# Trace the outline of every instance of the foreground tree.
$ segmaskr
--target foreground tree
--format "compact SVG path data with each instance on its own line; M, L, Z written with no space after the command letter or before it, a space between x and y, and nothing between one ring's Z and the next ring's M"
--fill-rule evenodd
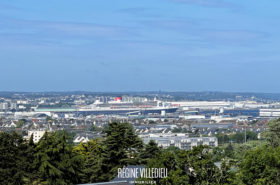
M252 151L248 152L246 157L240 166L240 178L244 184L249 184L247 185L254 184L280 184L280 147L274 148L270 146L262 146Z
M59 139L56 138L56 134L49 134L46 132L39 142L37 147L35 149L35 160L32 167L38 171L39 179L42 184L50 184L48 185L55 184L72 184L79 183L82 178L82 171L84 163L83 157L79 154L72 152L72 145L67 144L67 136L65 132L63 134Z
M104 143L105 149L104 147L104 152L102 155L102 167L101 167L104 174L102 174L102 179L104 179L104 181L108 181L114 178L117 174L118 167L119 168L121 168L127 164L123 161L128 157L126 157L125 146L125 141L126 143L125 136L126 129L125 125L118 122L111 122L113 123L109 123L109 127L108 128L105 132L106 132L106 140L105 138Z
M25 161L27 164L25 170L24 176L23 176L25 183L25 184L32 185L35 183L35 184L39 182L38 180L39 178L37 171L37 170L32 168L32 164L34 161L35 153L35 149L37 145L34 143L33 138L34 137L33 134L32 134L27 145L27 149L25 151L26 161Z
M234 149L232 145L230 143L225 149L225 156L229 157L233 157L234 153Z
M229 184L233 181L234 177L235 174L230 170L230 166L225 163L222 164L220 169L215 165L213 159L212 161L211 156L209 152L209 147L207 146L200 145L197 147L195 147L191 150L185 150L181 151L178 155L178 162L180 167L184 172L185 175L186 173L189 177L189 184Z
M242 162L245 158L246 157L246 153L252 150L252 147L250 145L246 144L242 144L238 145L235 149L234 154L234 158L238 160L238 163Z
M266 141L268 145L275 148L279 146L280 144L280 118L278 118L278 119L270 121L267 125L268 126L268 130L262 132L261 134L262 136Z
M27 148L27 146L21 135L17 134L14 130L11 135L6 132L0 132L0 171L1 175L0 176L0 180L1 184L23 184L23 176L25 172L25 170L29 164L26 160L26 154L25 152Z
M135 132L133 126L127 123L125 123L126 130L125 131L125 144L124 148L126 152L127 158L128 159L124 159L124 161L126 164L135 165L139 164L139 153L143 150L144 146L143 140L140 138L138 136Z
M73 141L76 134L76 132L68 132L64 130L58 130L55 132L55 136L58 140L60 138L64 135L66 136L66 140L67 144L74 145L74 142Z
M154 158L158 155L156 154L160 154L161 151L159 147L158 148L158 144L153 140L150 140L148 144L146 145L144 150L141 152L139 156L140 164L146 165L149 160Z
M215 162L221 161L222 159L226 157L225 151L224 148L219 147L215 147L214 149L213 147L212 156L212 160Z
M127 123L111 122L108 127L105 131L106 135L103 143L104 147L104 151L101 155L102 160L101 164L101 168L103 172L100 178L104 181L108 181L112 179L117 175L118 169L129 164L137 164L138 158L139 153L143 147L143 142L138 137L135 133L132 126Z
M218 185L233 184L236 173L232 171L230 167L229 162L223 162L220 169L215 165L211 158L212 157L209 152L209 147L207 146L199 145L201 146L195 147L191 150L181 150L177 155L171 150L163 150L162 154L157 154L155 158L148 161L146 168L168 168L168 174L166 178L138 178L137 181L156 181L157 184L168 185L175 185L195 184L199 185L203 184L214 185L220 184Z
M99 138L95 138L86 143L82 143L84 142L82 140L80 143L73 151L83 155L85 162L85 167L83 170L84 175L83 180L84 183L90 183L99 182L103 181L102 176L103 172L101 168L101 155L103 151L103 147L101 145L101 139Z
M176 162L177 164L176 157L176 156L174 152L169 150L166 150L160 154L159 153L155 154L154 158L150 159L147 164L146 167L146 169L150 169L155 168L159 169L162 168L167 169L168 172L172 171L176 171L175 173L177 173L178 173L176 170L177 169ZM163 183L163 177L162 179L161 177L153 178L141 177L136 180L138 181L147 181L145 182L151 181L155 181L157 185L158 184ZM177 181L179 181L177 176L175 179L173 179L171 179L171 176L168 180L164 181L164 183L170 182L171 183ZM172 178L176 177L175 176L175 174L174 174ZM175 172L170 173L172 174L173 173ZM150 175L151 177L151 174ZM179 174L176 174L177 175Z

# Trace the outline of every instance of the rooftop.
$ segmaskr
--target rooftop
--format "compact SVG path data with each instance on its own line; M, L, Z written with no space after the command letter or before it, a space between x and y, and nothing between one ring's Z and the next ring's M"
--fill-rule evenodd
M70 108L35 108L34 111L37 112L71 112L76 111L76 109Z

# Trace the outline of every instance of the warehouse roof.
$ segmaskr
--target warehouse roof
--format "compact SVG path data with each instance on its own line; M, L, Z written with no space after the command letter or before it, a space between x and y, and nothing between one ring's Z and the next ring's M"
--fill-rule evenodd
M76 109L70 108L35 108L34 111L39 112L71 112L76 111Z

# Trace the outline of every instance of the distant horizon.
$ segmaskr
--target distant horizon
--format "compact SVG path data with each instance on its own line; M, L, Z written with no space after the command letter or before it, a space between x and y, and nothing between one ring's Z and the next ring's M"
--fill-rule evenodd
M71 93L71 92L75 93L79 92L80 93L127 93L131 92L136 93L146 93L150 92L155 93L160 91L155 91L151 90L149 91L0 91L0 93ZM268 92L236 92L218 91L167 91L161 90L161 92L179 93L201 93L205 92L214 93L249 93L266 94L280 94L280 93Z

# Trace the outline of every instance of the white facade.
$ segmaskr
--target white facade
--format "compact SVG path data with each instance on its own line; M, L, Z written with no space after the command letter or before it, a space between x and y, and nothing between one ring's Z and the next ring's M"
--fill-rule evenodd
M22 105L19 105L19 109L25 109L26 107Z
M186 116L179 116L179 118L184 118L185 120L192 119L205 119L205 116L203 115L188 115Z
M148 134L149 130L144 130L146 131L141 132L140 131L138 136L141 138L145 138L149 137L147 138L151 137L149 138L160 137L172 137L177 136L186 137L184 136L188 137L190 135L187 133L171 133L173 132L169 133L149 133Z
M10 105L10 109L17 109L17 103L11 103Z
M43 131L31 130L29 130L28 133L28 138L30 138L33 133L33 142L36 143L39 141L46 131L41 130Z
M259 108L269 108L270 106L270 104L245 104L244 107L247 108L256 108L254 109Z
M0 109L8 109L8 103L0 103Z
M87 102L84 100L74 100L74 104L80 105L81 104L85 104Z
M158 146L162 146L163 148L167 148L171 146L173 146L177 147L181 149L191 149L195 146L203 145L207 145L211 147L217 147L218 145L218 139L215 137L199 137L191 138L184 136L175 136L173 137L151 137L143 138L144 142L144 143L148 144L150 140L154 140L158 145Z
M19 100L18 99L17 104L28 104L28 101L24 100Z
M126 96L122 96L122 102L142 102L147 101L147 98L141 97Z
M174 107L182 107L183 110L187 110L199 108L200 109L217 109L215 110L238 108L268 108L272 106L270 104L258 103L254 101L247 101L235 102L217 101L192 101L190 102L165 102L166 107L167 106Z
M220 101L193 101L191 102L168 102L166 103L170 105L168 106L186 107L194 109L194 108L205 109L218 109L222 107L228 107L232 104L230 102ZM187 110L187 108L182 108L185 110Z
M86 137L82 136L79 136L72 142L77 143L81 143L79 142L83 141L83 143L87 143L89 140L87 136Z
M280 117L280 109L262 109L258 110L260 111L260 116L263 117Z

